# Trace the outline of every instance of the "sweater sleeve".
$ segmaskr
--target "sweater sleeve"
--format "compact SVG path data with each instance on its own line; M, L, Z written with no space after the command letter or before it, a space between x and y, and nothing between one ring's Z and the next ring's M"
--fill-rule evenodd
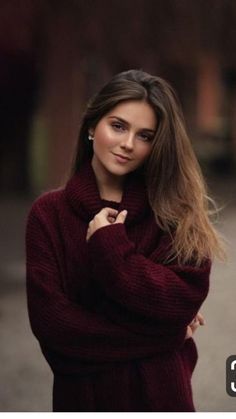
M126 233L125 224L118 223L98 229L91 237L88 242L89 253L94 272L94 280L99 282L109 298L135 313L143 316L171 328L173 332L181 327L186 327L194 318L208 293L209 287L210 261L206 262L204 266L199 267L172 265L164 265L158 262L161 244L148 258L136 252L134 243L130 241Z
M148 337L137 333L133 333L126 328L116 324L107 318L104 314L91 311L80 305L69 300L63 289L60 271L57 264L47 227L35 208L29 213L26 231L26 271L27 297L29 317L32 330L45 352L49 349L53 355L48 355L52 360L59 356L100 363L134 359L155 354L167 350L171 347L176 348L183 344L185 334L183 330L169 336L169 340L164 340L157 336Z

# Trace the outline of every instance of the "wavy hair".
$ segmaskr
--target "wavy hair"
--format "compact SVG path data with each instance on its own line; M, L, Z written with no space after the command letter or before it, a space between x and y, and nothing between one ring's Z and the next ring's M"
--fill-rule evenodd
M116 106L122 102L130 100L146 101L155 112L158 124L150 155L142 168L142 173L145 179L149 201L155 215L156 221L160 228L169 234L171 238L171 247L166 262L177 258L179 264L184 264L192 262L198 266L208 259L218 258L220 260L225 260L224 240L216 230L210 216L217 213L216 205L212 199L207 195L205 182L198 162L187 134L181 106L174 90L164 79L149 74L140 70L130 70L115 75L96 95L91 98L83 115L81 122L78 141L70 175L71 177L88 158L92 158L94 148L88 138L88 128L95 128L100 119Z

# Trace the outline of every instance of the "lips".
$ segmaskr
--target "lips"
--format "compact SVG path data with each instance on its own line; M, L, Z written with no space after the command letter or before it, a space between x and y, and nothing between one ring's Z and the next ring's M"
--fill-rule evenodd
M124 156L120 154L115 154L114 152L114 156L115 155L122 158L126 160L130 160L130 158L126 156Z

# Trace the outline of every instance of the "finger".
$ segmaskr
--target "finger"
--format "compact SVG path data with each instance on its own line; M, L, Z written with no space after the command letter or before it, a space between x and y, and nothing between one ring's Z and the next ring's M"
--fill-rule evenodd
M116 219L115 217L109 216L107 218L110 223L114 223Z
M198 321L196 322L191 326L192 332L193 334L195 332L198 327L199 327L200 323Z
M185 339L187 339L191 338L193 334L192 330L190 326L187 326L187 331L186 332Z
M128 212L127 210L124 210L120 212L116 218L115 224L116 223L124 223L127 216Z
M104 208L99 212L102 213L107 217L110 216L117 218L116 217L118 213L118 210L112 208L106 207Z
M200 312L198 312L196 317L200 324L201 325L205 325L205 320L203 316Z

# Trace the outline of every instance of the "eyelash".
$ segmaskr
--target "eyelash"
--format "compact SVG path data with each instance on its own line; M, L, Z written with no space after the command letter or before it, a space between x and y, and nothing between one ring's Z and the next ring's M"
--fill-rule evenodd
M117 123L112 123L112 127L116 130L118 131L122 131L126 128L120 123L116 122ZM142 139L146 138L145 142L146 141L150 141L154 138L145 134L141 134L139 135L143 138Z
M140 134L140 137L141 135L143 139L145 136L146 140L147 141L152 141L153 137L149 136L145 134Z
M122 124L121 124L117 122L118 123L113 123L112 126L113 127L118 130L120 131L122 129L123 131L124 127Z

